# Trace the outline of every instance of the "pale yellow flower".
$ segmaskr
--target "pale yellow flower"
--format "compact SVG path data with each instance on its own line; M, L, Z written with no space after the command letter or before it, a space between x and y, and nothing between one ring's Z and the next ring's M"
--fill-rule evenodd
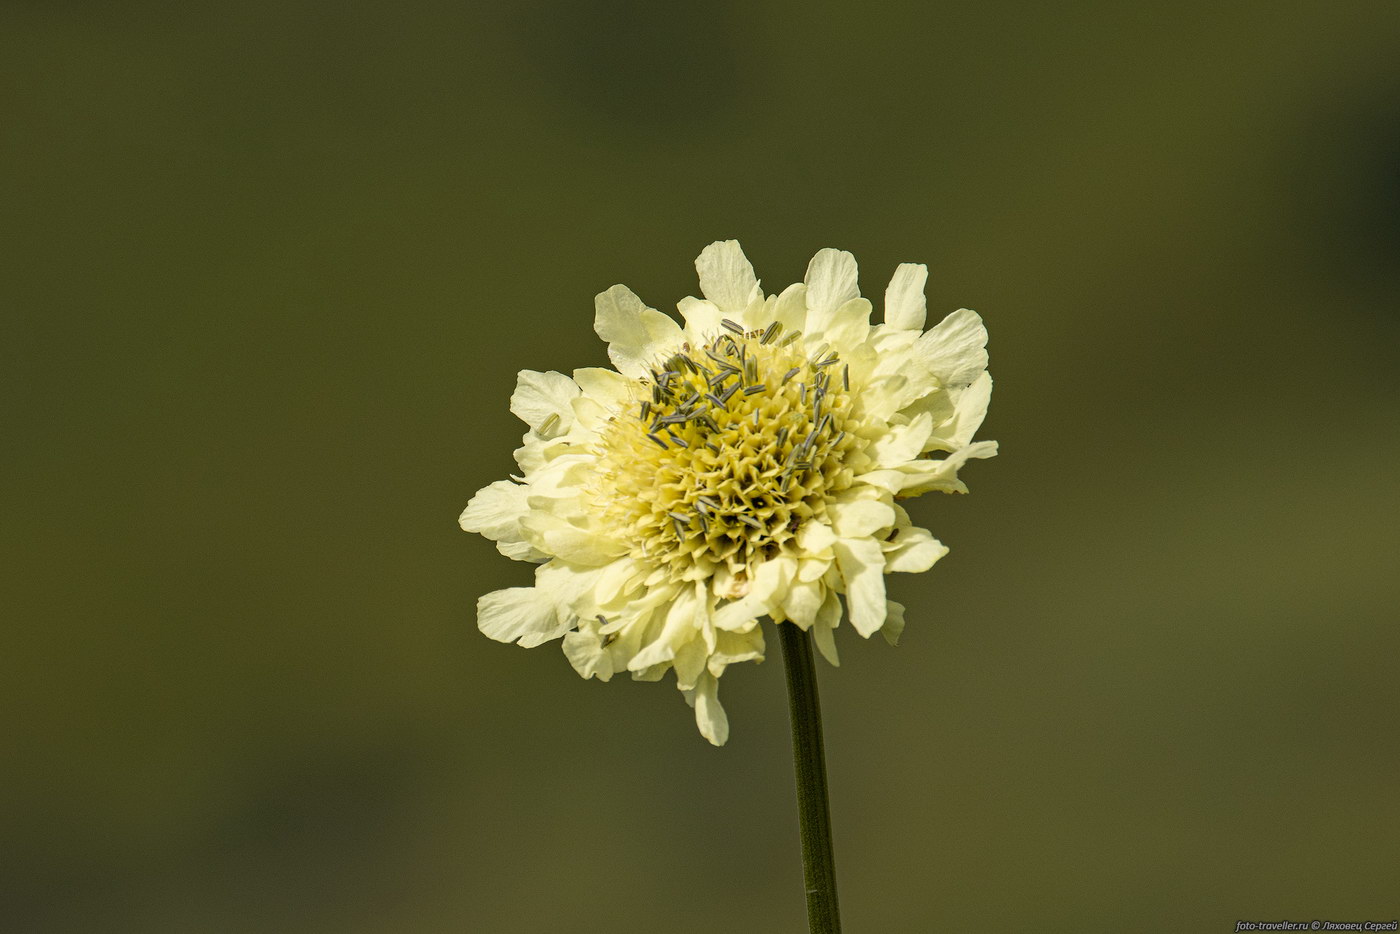
M870 324L871 302L859 296L855 259L831 248L815 255L802 282L766 298L736 240L707 247L696 261L703 299L687 298L678 304L684 327L619 284L597 296L595 327L615 367L558 372L521 371L510 409L531 427L515 455L522 475L479 490L460 518L462 528L488 536L510 558L538 563L534 585L488 593L478 601L478 626L490 638L531 647L562 637L564 653L580 675L606 681L619 671L653 682L673 670L706 739L719 746L728 738L728 720L717 698L718 679L729 664L764 658L761 617L811 630L819 650L834 665L843 594L852 625L865 638L879 630L894 645L904 625L904 607L886 598L885 573L924 571L948 551L896 502L928 491L966 492L957 471L969 459L993 456L996 442L972 442L990 398L985 329L977 313L960 309L925 333L925 266L901 264L884 294L884 324Z

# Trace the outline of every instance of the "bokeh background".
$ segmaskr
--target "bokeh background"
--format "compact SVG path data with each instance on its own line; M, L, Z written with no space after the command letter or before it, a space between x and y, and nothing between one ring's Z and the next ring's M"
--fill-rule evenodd
M929 264L931 315L973 306L988 320L996 391L985 432L1003 452L966 470L972 496L920 499L914 513L954 550L932 573L891 582L911 621L900 649L842 632L843 667L821 669L844 913L848 931L1233 931L1237 919L1391 919L1400 914L1397 364L1400 352L1400 6L1380 3L647 3L643 2L99 4L11 1L0 7L2 513L0 517L0 930L19 932L766 932L805 929L781 661L737 667L723 678L734 738L711 749L670 685L582 682L553 645L526 653L475 631L475 597L530 575L455 524L473 490L508 473L522 426L506 410L516 371L603 364L591 327L593 294L623 281L661 309L696 291L691 260L709 241L737 236L774 292L826 245L853 250L876 297L899 261Z

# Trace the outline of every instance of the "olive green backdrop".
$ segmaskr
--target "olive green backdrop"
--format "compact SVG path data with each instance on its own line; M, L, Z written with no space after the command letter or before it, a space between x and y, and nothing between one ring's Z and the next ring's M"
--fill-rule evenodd
M582 682L553 645L526 652L475 631L476 596L530 575L455 524L473 490L508 473L522 427L506 410L517 369L570 369L607 360L591 331L593 294L623 281L661 309L696 291L692 259L712 239L739 237L770 290L799 279L817 248L851 249L877 298L898 261L929 264L931 316L971 306L987 319L997 388L985 432L1003 452L964 471L973 495L920 499L913 512L953 549L930 574L890 580L911 621L900 649L840 632L844 666L821 670L844 914L848 932L1233 932L1237 919L1395 919L1400 909L1397 364L1400 360L1400 10L1394 3L588 4L66 4L13 0L0 8L1 431L0 930L20 932L406 932L801 931L804 921L780 659L732 669L722 681L734 739L711 749L672 685Z

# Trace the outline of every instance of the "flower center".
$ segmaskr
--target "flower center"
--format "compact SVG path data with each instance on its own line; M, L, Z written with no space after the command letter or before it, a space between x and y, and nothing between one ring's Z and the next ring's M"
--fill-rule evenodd
M760 331L748 331L726 318L723 331L698 349L687 343L651 368L650 377L641 379L630 409L611 420L601 437L599 481L594 494L610 519L633 544L634 555L669 565L674 576L684 579L706 579L723 563L732 573L796 547L792 540L805 520L823 515L828 495L851 484L851 471L843 466L844 455L863 442L845 429L849 411L849 369L826 345L810 356L803 354L800 331L783 335L777 322Z

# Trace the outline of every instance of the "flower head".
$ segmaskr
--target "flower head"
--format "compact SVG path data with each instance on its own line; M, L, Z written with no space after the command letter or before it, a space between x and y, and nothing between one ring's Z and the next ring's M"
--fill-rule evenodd
M729 664L764 658L761 617L811 630L819 650L834 665L839 661L833 635L845 601L853 627L865 638L879 630L893 645L904 627L903 606L886 598L884 574L926 570L948 551L896 502L929 491L966 492L957 471L969 459L993 456L996 442L972 442L990 398L985 329L974 311L959 310L925 333L924 265L902 264L885 291L883 324L870 324L871 303L858 294L856 264L851 254L826 248L814 257L802 282L766 298L737 241L709 245L696 261L703 298L679 302L684 327L619 284L597 296L595 325L616 369L584 368L572 373L521 371L510 409L530 426L515 456L522 475L479 490L460 518L462 528L487 535L507 557L538 563L534 586L494 591L478 601L478 626L490 638L531 647L562 637L564 653L581 676L607 680L622 670L641 680L658 680L672 669L705 737L718 746L728 738L728 720L717 698L718 678Z

